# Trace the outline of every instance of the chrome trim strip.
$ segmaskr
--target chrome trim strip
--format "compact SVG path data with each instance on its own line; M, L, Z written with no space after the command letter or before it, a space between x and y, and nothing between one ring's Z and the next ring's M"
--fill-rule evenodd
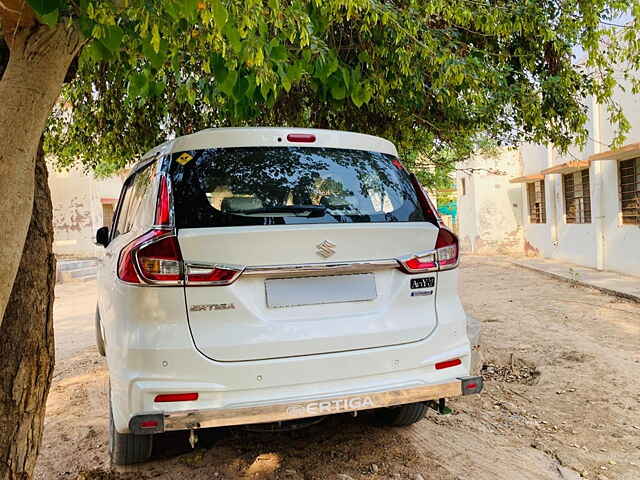
M282 421L339 413L358 411L458 396L463 395L461 379L457 379L446 383L377 392L366 392L344 396L316 399L306 399L298 401L237 408L225 408L164 413L164 421L165 431L263 423Z
M269 265L259 266L247 266L242 275L259 276L287 275L294 274L310 275L313 274L323 274L328 275L338 273L358 273L399 268L400 265L396 259L384 259L380 260L374 260L347 262L314 263L302 264Z

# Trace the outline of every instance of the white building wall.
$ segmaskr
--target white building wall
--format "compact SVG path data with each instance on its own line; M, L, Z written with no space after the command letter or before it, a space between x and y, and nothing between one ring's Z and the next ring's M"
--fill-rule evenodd
M605 160L591 163L589 168L592 215L591 224L566 224L562 178L560 174L545 175L547 214L547 224L530 224L528 218L528 207L526 195L526 184L522 184L525 253L569 262L584 266L640 276L640 228L636 225L622 225L620 216L618 161ZM589 119L587 126L590 139L582 149L575 147L569 149L568 153L561 155L556 152L549 153L546 147L538 145L522 145L523 175L535 174L548 167L575 160L586 160L592 155L608 149L615 135L615 126L610 124L604 107L594 106L591 99L587 99ZM624 108L624 113L632 126L624 144L640 142L640 97L631 93L630 86L621 79L623 87L616 90L616 99Z
M521 251L523 242L522 231L521 202L519 186L508 183L509 179L521 169L520 153L514 149L504 149L496 156L478 156L464 163L457 174L458 208L458 231L463 251L481 254L500 254L517 253ZM462 184L464 178L466 185L466 194L463 195Z
M57 172L50 167L49 180L53 210L53 218L54 236L53 249L55 254L63 256L78 257L96 257L94 241L95 237L95 231L103 225L103 203L111 203L116 201L119 196L123 181L119 176L106 179L97 179L77 169L61 172Z
M618 161L606 160L599 162L602 173L603 189L603 202L604 223L603 227L604 241L604 263L606 269L640 276L640 226L634 225L623 225L620 217L619 180ZM618 78L620 85L616 89L616 99L624 108L624 113L631 125L625 144L640 142L640 96L632 93L631 85L622 78ZM601 125L601 142L605 145L610 144L615 135L615 128L608 121L606 108L601 108L599 114Z

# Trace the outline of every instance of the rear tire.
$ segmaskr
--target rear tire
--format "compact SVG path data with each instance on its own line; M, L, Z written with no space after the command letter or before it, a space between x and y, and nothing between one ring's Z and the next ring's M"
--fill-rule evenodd
M382 426L394 426L401 427L410 425L419 421L424 417L428 407L426 403L414 403L393 407L380 409L373 412L373 418L375 423Z
M96 305L95 322L95 326L96 344L98 352L101 356L106 356L104 341L102 334L101 322L98 308Z
M150 458L152 451L153 439L153 435L146 435L122 434L117 432L114 423L109 390L109 451L111 463L117 465L128 465L145 462Z

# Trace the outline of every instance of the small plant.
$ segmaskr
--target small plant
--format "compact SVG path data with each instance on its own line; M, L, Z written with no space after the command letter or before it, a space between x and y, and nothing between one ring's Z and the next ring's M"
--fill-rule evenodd
M576 287L579 279L580 273L573 268L569 268L570 280L570 285L573 289L574 288Z

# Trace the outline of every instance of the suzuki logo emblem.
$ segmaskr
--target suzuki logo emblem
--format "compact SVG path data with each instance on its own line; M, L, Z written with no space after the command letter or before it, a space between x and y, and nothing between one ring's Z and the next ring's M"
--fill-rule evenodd
M326 240L324 240L324 241L317 245L317 251L318 255L323 256L321 257L327 258L331 256L335 253L335 249L336 245L330 241Z

